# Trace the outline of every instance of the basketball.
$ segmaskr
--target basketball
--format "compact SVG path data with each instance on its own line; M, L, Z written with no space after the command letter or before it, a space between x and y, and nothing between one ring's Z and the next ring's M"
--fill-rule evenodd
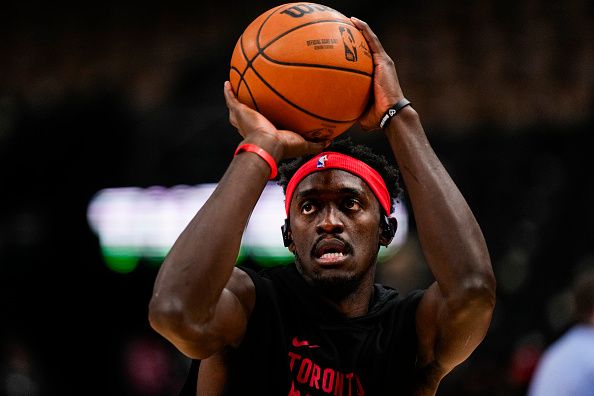
M263 114L278 128L294 131L312 141L332 139L349 129L366 109L372 89L373 65L372 57L365 39L361 33L345 15L329 7L313 3L288 3L273 8L263 13L250 23L237 41L231 58L230 83L239 101Z

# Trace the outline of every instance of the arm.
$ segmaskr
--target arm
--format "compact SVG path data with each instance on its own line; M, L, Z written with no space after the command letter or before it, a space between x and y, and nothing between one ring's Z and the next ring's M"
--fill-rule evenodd
M428 288L419 305L416 317L419 346L419 366L435 366L444 374L466 359L483 339L489 326L495 302L495 281L486 244L479 226L465 200L429 144L418 115L411 106L402 109L390 122L385 132L400 169L409 195L424 256L436 281ZM361 121L363 129L376 129L380 119L389 107L404 97L399 83L394 64L366 23L353 19L354 24L364 33L373 53L375 66L374 85L374 102Z
M254 153L244 152L233 158L228 168L211 196L179 236L164 261L158 273L149 307L149 320L152 327L190 358L204 359L228 345L237 345L242 339L255 299L254 285L249 276L235 266L242 236L250 216L268 180L270 169L267 163ZM324 147L324 143L313 143L292 132L278 130L262 115L242 104L236 99L228 82L225 82L224 92L231 124L236 127L244 139L243 143L256 144L272 155L276 162L283 158L319 151Z

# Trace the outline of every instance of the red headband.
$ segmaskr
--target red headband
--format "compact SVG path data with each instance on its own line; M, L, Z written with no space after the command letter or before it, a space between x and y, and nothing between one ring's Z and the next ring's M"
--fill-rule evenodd
M324 152L317 155L302 165L296 172L290 180L286 189L285 206L287 217L289 216L289 210L292 197L297 185L307 176L315 172L331 169L337 169L344 170L361 178L369 186L387 215L390 215L392 207L392 202L384 180L377 171L365 163L355 158L341 153L333 152Z

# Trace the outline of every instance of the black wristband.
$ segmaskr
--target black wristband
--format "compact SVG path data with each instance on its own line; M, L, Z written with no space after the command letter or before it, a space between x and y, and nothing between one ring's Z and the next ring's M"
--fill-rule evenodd
M392 118L397 115L398 112L405 107L409 105L411 105L411 103L408 99L404 98L403 98L394 105L387 110L383 116L380 121L379 126L382 129L384 129Z

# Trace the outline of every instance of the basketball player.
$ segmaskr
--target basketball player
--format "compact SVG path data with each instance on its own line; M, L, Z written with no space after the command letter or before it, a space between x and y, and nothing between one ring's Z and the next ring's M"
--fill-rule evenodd
M177 239L159 271L150 305L149 319L153 328L194 361L186 394L213 395L434 395L442 378L471 354L483 339L489 326L495 301L495 282L484 237L467 203L430 146L415 110L405 99L392 61L366 23L353 18L354 25L364 33L374 57L374 101L359 121L365 131L381 128L395 156L408 192L425 258L436 280L430 287L400 297L393 289L373 283L378 248L388 245L396 230L396 223L388 218L398 189L395 170L379 157L360 147L350 148L306 141L298 134L276 129L265 117L237 101L227 81L223 89L231 123L244 138L215 191ZM306 155L282 169L281 183L285 186L287 219L283 234L286 244L295 257L295 265L258 272L235 266L243 230L269 178L274 178L279 160Z

